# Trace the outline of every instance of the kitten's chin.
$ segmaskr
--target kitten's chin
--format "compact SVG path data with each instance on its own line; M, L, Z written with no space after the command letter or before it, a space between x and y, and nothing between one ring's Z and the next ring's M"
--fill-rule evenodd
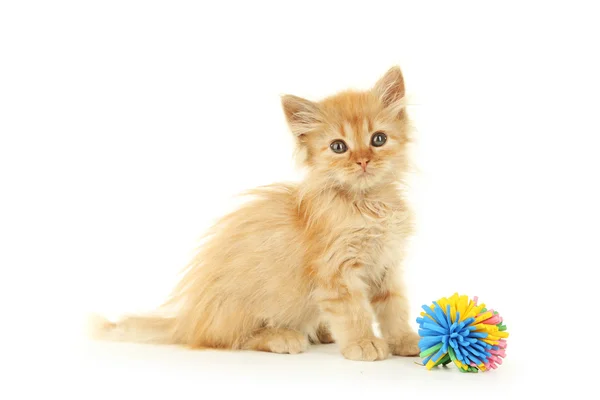
M326 188L348 192L353 192L357 194L362 194L371 190L375 190L380 187L386 186L393 183L393 179L382 171L375 172L371 171L363 172L364 171L341 174L340 173L333 175L322 174L318 172L308 180L320 188Z
M360 172L360 173L348 178L347 185L354 191L358 193L363 193L376 188L385 184L379 175L371 172Z

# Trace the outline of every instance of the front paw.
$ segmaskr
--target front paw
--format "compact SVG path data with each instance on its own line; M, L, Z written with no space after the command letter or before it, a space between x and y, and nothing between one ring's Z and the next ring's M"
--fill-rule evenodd
M418 356L420 352L418 344L420 339L419 335L413 332L409 332L404 334L388 339L389 346L392 354L400 356Z
M389 353L389 349L388 344L383 339L375 338L369 338L361 339L348 343L342 350L342 355L348 359L358 361L369 361L382 360L388 357Z

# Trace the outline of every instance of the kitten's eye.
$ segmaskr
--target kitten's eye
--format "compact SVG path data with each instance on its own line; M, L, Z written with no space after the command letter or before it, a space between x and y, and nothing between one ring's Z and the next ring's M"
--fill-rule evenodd
M387 141L387 137L385 133L381 132L378 132L374 133L371 140L371 144L375 147L379 147L383 146L386 142Z
M347 150L347 146L345 142L341 140L335 140L330 144L330 148L331 148L333 152L340 154L346 152Z

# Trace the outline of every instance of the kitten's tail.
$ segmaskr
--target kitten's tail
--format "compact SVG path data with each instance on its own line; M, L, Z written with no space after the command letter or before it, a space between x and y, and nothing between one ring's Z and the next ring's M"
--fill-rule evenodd
M88 317L87 326L88 335L93 339L112 341L154 344L179 344L175 334L175 318L150 315L137 315L127 316L116 322L112 322L102 316L93 314Z

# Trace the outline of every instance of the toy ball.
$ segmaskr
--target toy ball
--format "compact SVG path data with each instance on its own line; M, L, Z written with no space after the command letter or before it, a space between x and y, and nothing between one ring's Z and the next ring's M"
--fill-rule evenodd
M440 365L444 366L452 362L462 372L470 372L487 371L498 368L505 356L506 339L509 335L501 317L495 310L485 308L485 304L478 304L478 297L469 300L468 296L455 294L448 298L441 298L430 306L424 305L423 310L418 318L420 341L419 340L420 357L428 370Z

